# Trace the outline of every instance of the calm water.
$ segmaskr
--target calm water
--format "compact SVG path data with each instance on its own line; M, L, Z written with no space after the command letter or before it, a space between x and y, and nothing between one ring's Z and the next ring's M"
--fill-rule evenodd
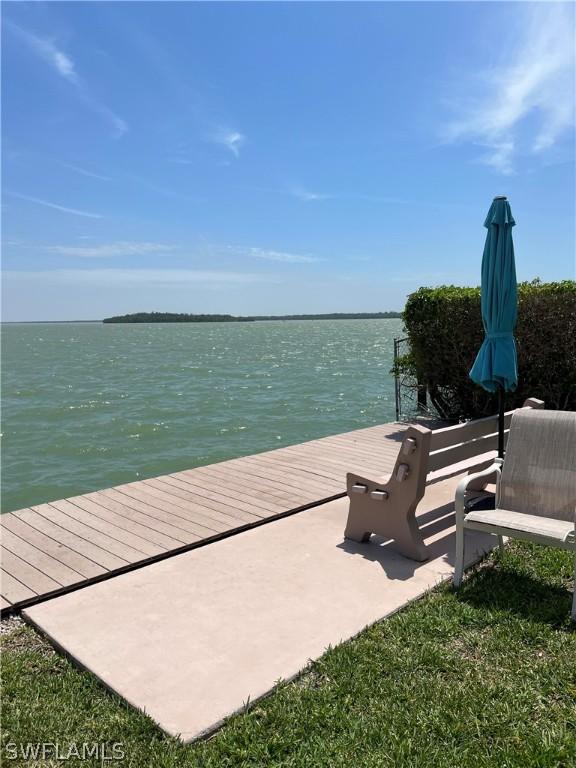
M7 511L54 499L388 421L395 417L393 376L389 373L393 359L393 338L402 334L401 320L354 320L350 321L308 321L240 323L115 325L93 324L28 324L3 326L3 361L2 510Z

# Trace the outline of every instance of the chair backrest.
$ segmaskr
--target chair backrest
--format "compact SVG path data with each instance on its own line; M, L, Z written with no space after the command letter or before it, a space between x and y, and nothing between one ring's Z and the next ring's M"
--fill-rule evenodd
M498 507L504 509L574 522L576 514L576 412L521 409L513 414L499 489Z

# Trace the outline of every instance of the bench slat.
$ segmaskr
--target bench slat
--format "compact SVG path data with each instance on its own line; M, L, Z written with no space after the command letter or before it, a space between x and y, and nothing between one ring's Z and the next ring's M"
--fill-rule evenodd
M427 475L426 482L427 486L450 478L459 474L480 471L488 467L492 464L497 456L497 451L495 450L479 455L475 455L465 460L431 472Z
M447 449L430 454L428 462L428 472L432 472L460 463L465 460L497 449L498 445L498 434L491 434L489 435L469 442L465 442ZM505 441L508 436L505 432Z
M431 448L432 452L455 446L463 443L490 435L498 432L498 420L497 416L491 416L485 418L451 426L432 431ZM512 415L515 411L510 411L505 414L505 429L509 430Z

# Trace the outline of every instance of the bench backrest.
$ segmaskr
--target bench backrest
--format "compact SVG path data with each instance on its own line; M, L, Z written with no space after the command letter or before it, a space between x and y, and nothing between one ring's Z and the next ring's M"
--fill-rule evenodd
M532 411L521 409L512 416L509 441L501 476L498 506L504 509L574 522L576 513L576 413L567 411Z
M495 457L497 448L498 428L498 420L496 416L486 418L433 431L418 424L410 425L405 432L390 480L397 488L400 483L402 487L402 493L408 498L411 494L415 505L423 496L427 485L438 482L458 474L478 470L490 465ZM531 398L524 402L524 409L541 409L544 405L543 401ZM505 420L506 433L508 432L512 415L515 411L506 413Z
M432 431L428 461L427 472L432 473L459 464L475 457L482 457L497 450L498 444L498 416L488 417ZM527 409L542 408L545 403L533 397L525 401L523 408ZM504 424L505 428L504 438L506 446L512 417L515 411L510 411L505 414Z

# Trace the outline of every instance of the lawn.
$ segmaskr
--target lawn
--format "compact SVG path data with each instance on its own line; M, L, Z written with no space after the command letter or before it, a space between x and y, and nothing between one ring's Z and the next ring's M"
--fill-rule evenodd
M106 691L92 676L73 667L29 627L20 627L3 637L3 757L8 756L8 743L57 742L65 752L71 743L122 742L125 758L116 765L135 768L185 766L223 768L249 766L338 767L445 768L540 768L576 766L576 628L569 622L572 561L569 553L514 542L503 555L496 553L480 566L457 594L446 584L394 616L371 627L355 639L330 650L295 682L280 685L273 695L231 720L210 740L187 747L163 735L149 719ZM4 765L101 765L101 761L71 759L65 762L39 763L5 760Z

